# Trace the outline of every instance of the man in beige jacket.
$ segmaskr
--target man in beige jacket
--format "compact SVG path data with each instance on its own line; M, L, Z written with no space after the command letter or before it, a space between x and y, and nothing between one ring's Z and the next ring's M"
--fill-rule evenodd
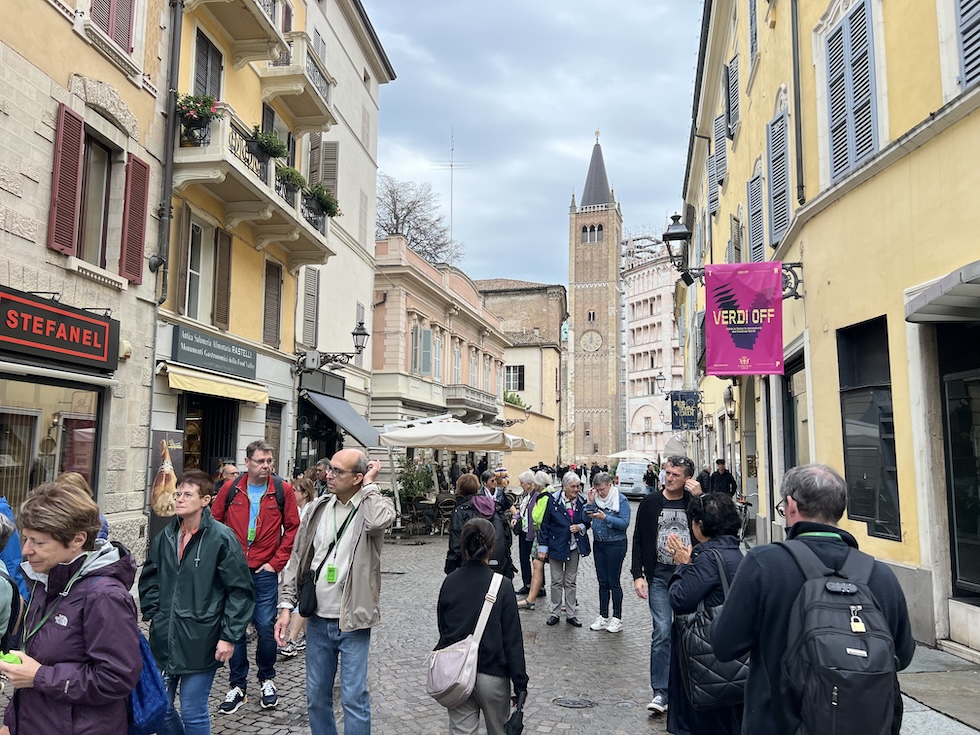
M393 522L396 513L392 500L382 495L374 481L380 469L380 462L369 462L362 451L355 449L342 449L332 457L327 472L328 494L316 499L300 525L289 562L284 570L279 592L280 610L275 629L280 646L286 643L291 610L298 602L299 589L309 570L314 572L317 610L307 621L307 706L312 735L334 735L338 732L333 708L333 688L339 664L345 735L369 735L371 731L370 700L367 685L367 667L371 628L379 621L380 561L384 532Z

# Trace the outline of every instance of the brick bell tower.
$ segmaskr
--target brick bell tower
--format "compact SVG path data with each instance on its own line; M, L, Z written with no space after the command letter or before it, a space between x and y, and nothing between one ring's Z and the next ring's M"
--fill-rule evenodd
M585 185L579 205L573 195L570 210L569 241L569 298L570 326L568 350L571 355L570 393L566 405L569 413L566 428L572 432L571 458L578 464L596 462L600 465L607 464L609 455L625 448L621 446L622 390L620 379L621 358L620 251L623 217L608 181L598 131Z

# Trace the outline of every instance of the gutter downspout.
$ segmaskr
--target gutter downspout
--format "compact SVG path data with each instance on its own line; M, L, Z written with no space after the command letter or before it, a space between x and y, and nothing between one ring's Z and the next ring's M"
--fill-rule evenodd
M806 200L805 194L803 162L801 94L799 26L799 15L798 0L792 0L791 5L792 60L793 64L794 108L794 123L796 143L797 202L802 206Z

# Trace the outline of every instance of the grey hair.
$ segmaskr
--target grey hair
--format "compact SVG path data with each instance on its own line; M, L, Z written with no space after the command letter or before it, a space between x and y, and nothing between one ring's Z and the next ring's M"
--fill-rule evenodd
M0 549L5 548L10 539L16 531L16 527L13 521L8 518L7 516L0 514Z
M363 452L359 452L356 460L352 468L352 472L360 474L366 474L368 470L369 459Z
M317 460L314 466L317 467L322 467L327 468L330 464L330 460L327 458L322 458Z
M800 515L808 519L825 522L834 525L840 520L846 508L847 487L845 481L837 471L825 464L811 463L795 467L785 472L780 489L781 498L793 497L798 507Z
M256 451L269 452L274 453L275 451L273 445L263 439L261 440L256 440L250 443L246 448L246 457L251 459Z
M666 463L684 470L686 477L693 477L695 473L695 467L693 461L688 457L681 455L667 457Z
M541 470L534 472L534 478L533 482L539 487L543 489L548 487L551 483L552 479L549 474Z
M484 471L481 475L481 481L485 486L489 481L490 479L494 479L496 476L494 471L489 469Z
M517 479L519 483L528 483L535 484L535 473L529 470L525 470L519 474Z
M573 481L581 484L581 480L577 474L572 471L567 471L563 476L561 482L563 488L567 487L573 483Z
M613 484L614 479L611 473L605 472L598 472L592 480L592 485L600 484L602 485Z

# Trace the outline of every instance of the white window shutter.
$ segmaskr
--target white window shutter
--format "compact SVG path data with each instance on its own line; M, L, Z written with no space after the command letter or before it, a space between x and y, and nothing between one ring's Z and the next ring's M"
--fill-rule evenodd
M961 60L961 89L965 89L980 81L980 0L957 0L958 25Z
M728 137L732 138L739 123L740 117L739 94L739 71L738 58L737 54L726 68L727 84Z
M304 282L302 322L302 342L309 347L316 347L317 326L319 270L309 266L305 268Z
M750 262L762 262L766 260L765 253L765 237L764 233L762 176L755 176L748 182L747 189L748 215L748 226L749 258Z
M790 219L789 143L788 138L788 115L785 110L767 125L767 156L769 199L770 243L773 248L777 246L788 228Z
M709 216L714 214L718 211L719 205L719 193L718 182L716 176L716 161L714 155L709 155L707 162L708 207L708 212Z
M726 117L723 113L714 119L715 168L716 181L719 186L723 183L727 175L727 145L728 129Z

